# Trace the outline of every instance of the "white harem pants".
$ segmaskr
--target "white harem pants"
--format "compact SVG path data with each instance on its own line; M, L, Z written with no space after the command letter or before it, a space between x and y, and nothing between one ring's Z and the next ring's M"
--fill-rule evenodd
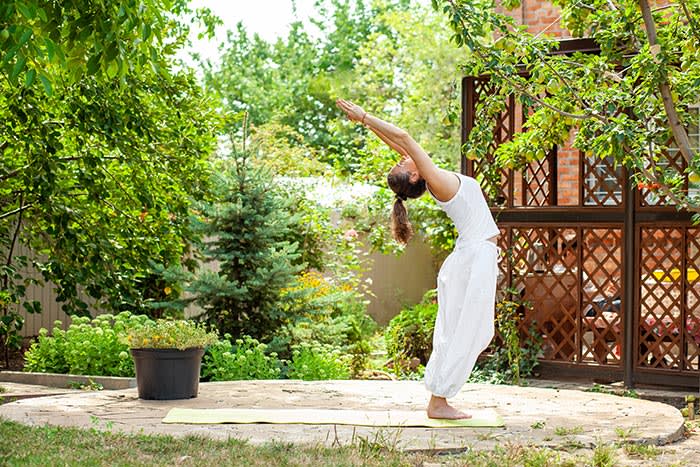
M495 296L498 273L498 247L492 242L485 240L459 244L444 262L438 275L438 310L433 337L433 350L425 371L424 379L426 387L433 395L448 398L457 394L468 378L481 352L488 346L494 335L494 318Z

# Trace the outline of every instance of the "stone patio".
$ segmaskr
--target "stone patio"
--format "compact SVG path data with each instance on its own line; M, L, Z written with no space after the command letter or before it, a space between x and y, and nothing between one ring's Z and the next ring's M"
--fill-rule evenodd
M0 406L0 417L31 425L45 424L105 429L131 433L208 436L223 439L231 437L247 439L252 443L262 443L274 440L305 444L345 445L361 439L388 444L402 450L461 451L471 446L486 449L506 442L554 447L567 443L580 446L594 446L597 442L617 441L623 433L627 441L662 445L679 440L683 436L684 420L677 408L659 402L567 389L469 384L453 399L455 405L466 410L492 408L505 420L505 428L384 428L337 425L280 425L276 424L184 425L162 424L161 420L172 407L195 408L303 408L423 410L428 397L422 383L417 381L331 381L309 382L285 380L243 381L200 384L199 396L195 399L171 401L147 401L138 399L136 389L90 392L78 391L15 401Z

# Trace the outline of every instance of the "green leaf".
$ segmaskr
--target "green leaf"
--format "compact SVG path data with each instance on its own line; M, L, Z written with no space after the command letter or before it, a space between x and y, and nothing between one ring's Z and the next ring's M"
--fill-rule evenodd
M20 48L29 41L33 34L33 30L31 28L27 28L22 35L17 45L18 48Z
M99 70L100 64L100 60L102 55L101 53L97 53L93 55L92 55L88 61L87 64L87 70L89 74L93 75Z
M51 83L49 79L42 73L39 76L41 82L47 95L52 96L53 92Z
M26 74L25 79L25 86L27 87L31 87L35 80L36 76L36 70L34 69L29 69Z
M36 12L34 8L35 7L30 7L20 2L16 2L16 6L20 13L28 19L31 20L35 18Z
M56 45L50 38L46 37L44 40L45 45L49 61L52 61L56 53Z
M24 68L26 64L26 58L24 55L20 55L14 65L9 77L10 80L13 84L17 84L17 79L19 75Z
M37 13L40 19L44 22L48 22L48 17L46 12L43 7L42 9L41 7L37 9Z

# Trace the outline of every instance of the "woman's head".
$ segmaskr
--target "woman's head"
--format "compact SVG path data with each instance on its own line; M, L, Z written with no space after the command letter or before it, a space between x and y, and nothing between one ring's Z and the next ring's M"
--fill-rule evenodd
M419 198L426 190L426 182L420 175L414 162L409 158L405 158L391 169L387 177L387 181L389 186L396 195L391 217L391 228L393 238L402 244L406 244L413 234L412 228L407 216L407 212L403 202L409 198Z

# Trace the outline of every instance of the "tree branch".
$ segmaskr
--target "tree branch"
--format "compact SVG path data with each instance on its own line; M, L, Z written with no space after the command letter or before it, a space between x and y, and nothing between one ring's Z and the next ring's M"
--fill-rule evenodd
M661 81L658 85L659 91L662 97L663 104L674 139L687 163L690 163L695 154L690 146L690 142L686 131L678 115L668 81L668 77L664 72L661 76ZM647 0L638 0L645 26L647 38L651 47L652 51L658 46L657 40L656 27L649 4Z
M679 0L679 4L680 4L687 18L693 32L696 37L700 40L700 27L686 5L685 0Z
M4 181L13 177L22 171L25 170L31 166L29 165L25 165L25 166L18 168L7 173L1 176L0 177L0 181Z
M6 266L10 266L12 263L13 254L16 243L21 229L22 219L22 215L24 200L24 193L21 193L19 201L19 215L11 242L9 246L7 255ZM4 290L9 289L9 281L10 279L9 274L5 273L3 279L3 286Z
M20 214L24 211L33 207L35 205L33 204L30 204L26 205L20 205L20 207L12 211L10 211L0 215L0 220L1 220L16 214Z
M511 85L518 92L532 99L541 105L563 116L579 120L583 120L593 118L603 119L603 121L608 121L603 117L593 113L585 114L574 114L555 107L538 97L519 85L503 72L496 68L493 73ZM488 61L480 49L473 48L472 51L481 58L484 62L488 62ZM469 31L461 18L460 22L464 31ZM447 0L450 5L454 8L457 8L453 0Z

